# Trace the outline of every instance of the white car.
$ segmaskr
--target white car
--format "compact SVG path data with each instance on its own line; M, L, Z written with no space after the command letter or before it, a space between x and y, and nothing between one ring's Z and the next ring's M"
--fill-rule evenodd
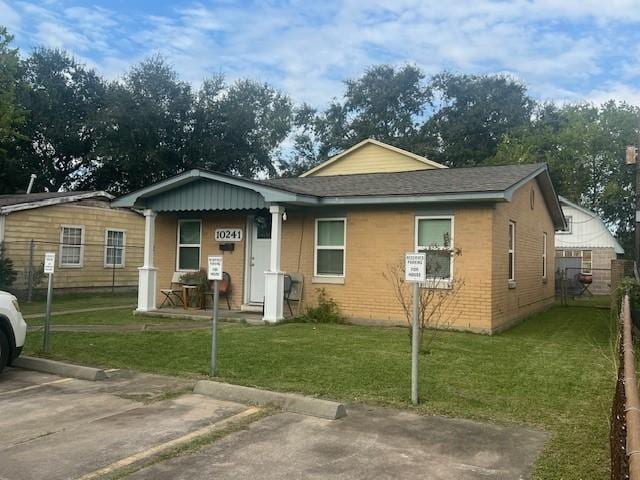
M25 341L27 326L22 316L17 299L14 295L4 291L0 291L0 373L6 365L10 365L13 360L18 357L22 350Z

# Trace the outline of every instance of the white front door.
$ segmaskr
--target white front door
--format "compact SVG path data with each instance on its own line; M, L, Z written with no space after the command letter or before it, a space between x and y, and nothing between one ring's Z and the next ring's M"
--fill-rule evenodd
M271 216L267 213L264 215L257 215L253 218L250 254L250 262L249 303L263 303L264 299L265 279L264 272L269 269L270 261L271 235Z

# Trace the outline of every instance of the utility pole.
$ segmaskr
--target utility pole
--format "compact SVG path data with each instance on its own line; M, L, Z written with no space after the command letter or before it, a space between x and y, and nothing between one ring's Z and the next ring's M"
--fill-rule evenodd
M638 147L634 146L627 146L626 151L626 165L634 165L635 169L635 238L635 259L636 265L640 265L640 170L638 167ZM639 124L638 136L639 134L638 145L640 145L640 126ZM640 116L639 121L640 123Z

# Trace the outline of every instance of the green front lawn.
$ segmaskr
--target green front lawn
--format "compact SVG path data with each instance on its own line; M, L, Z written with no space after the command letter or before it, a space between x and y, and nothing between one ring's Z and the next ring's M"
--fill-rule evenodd
M137 295L135 292L101 293L85 293L59 294L54 291L52 306L53 312L59 312L67 310L74 310L115 306L131 306L137 304ZM20 307L24 315L37 314L44 314L46 307L46 298L39 298L31 302L24 300L20 300Z
M421 360L421 405L419 411L504 423L515 422L546 430L552 435L534 471L535 479L597 479L608 477L608 422L615 378L614 354L611 341L613 324L607 311L577 307L557 308L536 316L507 332L493 336L448 332L441 333L431 354ZM375 328L339 325L286 324L272 327L232 325L219 332L219 375L222 380L280 390L409 408L410 356L407 330L399 328ZM208 367L210 336L207 331L190 332L144 332L108 334L56 333L52 339L53 357L89 364L191 376L205 375ZM36 353L41 343L40 334L28 338L27 353Z

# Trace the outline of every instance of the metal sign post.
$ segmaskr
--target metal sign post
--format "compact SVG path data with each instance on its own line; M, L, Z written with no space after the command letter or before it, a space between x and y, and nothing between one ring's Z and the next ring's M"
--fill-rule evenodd
M419 400L418 391L418 373L419 361L420 339L420 283L426 282L426 254L410 252L405 254L405 281L413 283L412 336L411 367L411 400L413 404L418 404Z
M211 348L210 371L210 376L215 376L217 364L217 329L218 315L219 289L218 282L223 279L223 256L208 256L208 280L213 280L213 294L212 317L212 341Z
M47 299L43 337L43 350L45 353L49 353L49 341L51 317L53 285L53 281L55 266L55 252L46 252L44 262L44 273L49 275L48 276Z

